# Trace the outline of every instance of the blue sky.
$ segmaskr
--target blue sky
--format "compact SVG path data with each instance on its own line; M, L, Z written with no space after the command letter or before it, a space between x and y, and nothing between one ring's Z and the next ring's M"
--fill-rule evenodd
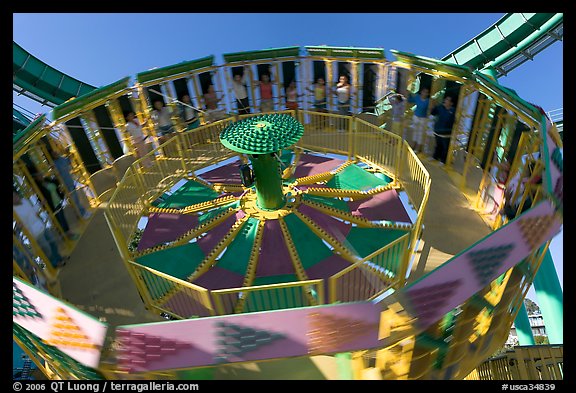
M223 64L222 54L227 53L290 46L325 45L385 48L388 59L394 59L389 50L394 49L430 57L441 58L493 24L505 14L499 13L421 13L401 14L395 13L343 14L337 13L313 14L297 13L251 14L74 14L26 14L13 14L13 39L26 50L50 65L78 79L96 86L102 86L152 68L166 66L215 54L217 64ZM503 85L512 88L525 100L540 105L547 111L563 108L563 42L557 42L531 60L498 81ZM553 243L552 250L561 283L563 254L562 239L560 235ZM14 102L36 113L47 112L48 108L14 94ZM527 297L536 300L532 289Z

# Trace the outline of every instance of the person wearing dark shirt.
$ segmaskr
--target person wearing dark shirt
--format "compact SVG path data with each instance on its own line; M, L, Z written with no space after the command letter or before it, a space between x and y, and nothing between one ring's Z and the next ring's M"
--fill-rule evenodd
M78 235L72 232L65 217L63 207L63 203L65 196L61 189L60 184L54 179L49 177L45 177L39 172L32 175L43 196L66 235L73 240L77 240Z
M431 114L437 117L434 126L434 134L436 142L436 145L433 157L434 159L439 161L444 165L446 162L452 129L455 118L455 109L453 105L452 97L446 96L442 104L437 106L432 109Z

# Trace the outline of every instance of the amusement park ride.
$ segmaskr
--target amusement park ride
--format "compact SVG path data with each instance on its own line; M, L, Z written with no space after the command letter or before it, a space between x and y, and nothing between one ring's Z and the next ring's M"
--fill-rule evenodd
M382 49L314 46L280 48L224 55L225 65L215 65L213 56L139 73L133 85L129 77L97 89L48 67L14 42L14 90L53 107L51 122L43 115L30 122L14 114L13 169L15 190L38 206L46 226L50 226L71 259L66 267L55 267L14 210L14 229L13 339L49 379L211 379L239 377L242 368L257 370L250 378L417 379L464 379L503 344L514 321L519 330L524 296L533 282L552 296L544 313L552 344L562 344L562 296L551 277L557 277L547 246L563 225L562 141L553 121L496 79L562 37L562 14L508 14L489 29L441 60L392 50L396 60L387 60ZM390 131L389 91L414 92L426 86L437 103L447 94L455 98L456 114L445 167L424 164L408 142L412 108L403 116L403 136ZM462 223L448 221L429 227L435 182L468 202L467 207L438 206L483 217L471 241L457 245L461 248L435 266L426 265L421 246L436 230L457 240ZM297 110L285 110L280 96L292 79L301 93L319 77L332 84L341 74L349 77L353 90L349 115L337 114L335 95L327 95L327 110L317 110L305 99ZM49 151L68 152L75 189L65 189L64 215L82 234L80 241L69 237L32 177L35 170L52 175L63 185L67 177L53 167L55 158ZM273 111L259 113L260 92L254 82L247 87L252 114L237 114L231 79L242 71L253 82L264 73L273 74ZM216 121L200 110L201 126L189 130L177 114L181 95L188 94L199 107L211 84L224 98L218 108L226 116ZM75 286L87 293L93 284L113 298L113 304L123 306L126 318L100 317L67 287ZM509 198L520 201L514 218L499 215L494 190L509 185L516 174L527 174L529 181ZM93 255L83 254L96 265L107 266L103 255L114 255L114 264L122 267L124 282L103 270L97 278L75 267L83 262L76 252L85 246ZM133 110L150 141L148 153L138 151L127 129L124 113ZM159 100L171 109L174 133L162 138L153 122L153 102ZM142 313L128 300L136 294ZM506 162L510 171L504 181L500 176ZM543 376L560 375L556 365ZM321 370L315 376L305 368Z

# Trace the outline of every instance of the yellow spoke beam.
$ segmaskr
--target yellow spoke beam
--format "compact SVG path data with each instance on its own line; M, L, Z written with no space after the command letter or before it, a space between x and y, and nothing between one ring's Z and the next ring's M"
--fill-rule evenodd
M302 264L297 251L294 243L287 226L283 218L278 218L278 222L279 222L285 243L289 252L290 257L294 267L296 275L300 281L308 281L309 279ZM305 292L310 304L316 304L316 301L308 288Z
M312 187L303 192L305 193L318 196L337 197L350 197L356 199L362 199L367 198L379 193L390 190L394 188L391 183L385 186L379 186L367 191L354 190L350 189L343 189Z
M198 227L188 231L175 240L169 243L149 248L139 252L132 253L132 258L134 259L159 251L179 246L188 243L192 239L197 237L223 222L231 216L236 213L237 209L229 208L229 209L219 214Z
M244 191L246 188L241 184L232 184L218 183L214 183L213 185L212 183L212 187L215 191L222 192L237 192Z
M252 286L255 277L257 266L259 259L260 249L262 244L264 229L265 221L261 220L258 224L256 235L248 262L248 264L243 283L243 287L248 287ZM241 313L243 309L248 295L246 295L238 300L238 302L235 307L235 313Z
M384 228L405 230L408 231L412 229L414 225L405 223L398 224L394 223L375 223L365 218L359 216L355 216L351 213L342 211L310 200L302 200L302 203L326 214L349 222L365 228Z
M338 240L331 235L323 229L311 219L307 216L296 210L295 209L294 214L299 218L319 237L324 240L333 247L335 251L348 261L352 263L360 262L361 258L359 255L356 255Z
M220 197L213 200L199 203L187 206L181 209L167 208L160 208L153 206L148 207L148 213L158 213L181 214L190 214L214 208L234 202L237 198L231 194L226 196Z
M298 164L301 154L302 150L300 149L294 149L294 155L295 155L292 163L288 167L284 169L282 176L282 180L283 178L285 180L290 178L293 174Z
M246 216L241 219L235 222L232 226L228 233L224 236L216 246L205 258L200 264L197 268L187 279L190 282L192 282L204 273L208 271L215 263L217 258L232 241L241 229L243 225L249 218L249 216Z

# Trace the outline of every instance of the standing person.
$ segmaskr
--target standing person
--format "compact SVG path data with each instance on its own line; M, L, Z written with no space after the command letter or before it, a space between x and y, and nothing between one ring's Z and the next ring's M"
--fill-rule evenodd
M13 208L22 224L38 244L44 253L49 259L51 264L55 267L61 266L65 263L65 259L60 254L57 241L51 228L47 228L39 217L36 209L28 199L23 199L13 186ZM17 227L15 228L18 232L22 229Z
M274 110L273 105L272 85L269 74L262 74L261 80L256 82L260 89L260 108L261 112L270 112Z
M306 89L314 93L314 103L313 105L316 111L321 112L326 112L326 88L325 81L322 77L316 79L316 83L310 88Z
M158 134L161 140L161 143L167 139L167 135L175 131L172 123L170 110L165 106L161 100L154 100L153 105L152 118L156 125L158 130Z
M404 137L403 127L402 129L406 102L405 97L398 93L393 95L389 98L389 102L392 106L391 113L392 111L392 116L391 120L392 124L391 131L400 136Z
M290 110L297 110L298 108L298 98L299 96L297 92L296 81L292 80L286 89L286 108Z
M435 160L439 160L442 164L446 163L450 140L455 118L455 109L453 105L452 97L446 96L441 105L438 105L432 109L431 114L437 116L434 126L434 134L436 141L436 146L433 157Z
M348 77L344 75L339 77L339 81L336 86L335 94L337 95L338 109L338 113L341 115L348 115L350 111L351 87L348 81Z
M70 158L69 159L70 153L68 149L65 150L65 155L58 154L47 144L47 149L54 163L54 167L58 172L63 181L65 186L72 197L77 207L82 218L88 218L90 215L83 206L78 197L75 182L71 175L72 169Z
M245 79L246 71L242 75L238 74L234 75L232 84L236 99L238 111L239 114L247 114L251 113L250 108L247 89L245 83L246 77Z
M422 87L418 95L410 94L408 96L408 102L411 103L416 104L416 109L414 110L413 121L413 148L416 153L423 151L425 135L428 127L428 120L427 113L430 99L429 96L429 89L425 87Z
M207 114L207 120L211 122L212 121L216 121L225 118L225 116L222 111L218 109L218 104L223 98L223 96L218 98L216 92L215 94L214 85L210 84L206 93L205 93L203 98Z
M200 123L198 115L198 111L194 107L189 94L183 94L180 100L181 102L179 105L179 115L186 125L186 129L189 130L196 128L200 125Z
M43 176L39 171L33 174L34 180L57 220L67 237L73 240L77 240L78 236L71 230L65 216L63 208L63 204L65 197L64 193L62 192L59 184L55 179Z
M146 142L147 136L145 135L141 126L133 111L125 112L126 126L126 130L129 134L133 145L134 145L136 158L141 158L146 155L149 151L149 147Z

